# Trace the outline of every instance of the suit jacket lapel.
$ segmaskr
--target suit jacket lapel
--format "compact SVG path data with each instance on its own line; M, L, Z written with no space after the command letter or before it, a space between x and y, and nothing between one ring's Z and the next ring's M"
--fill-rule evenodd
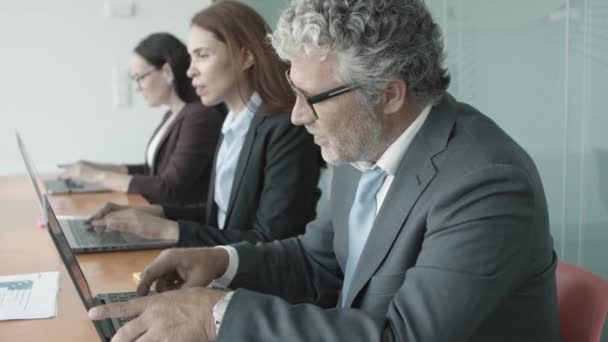
M223 140L223 135L220 135L215 151L212 166L208 191L207 201L205 207L205 219L206 223L214 227L218 227L217 220L217 207L215 203L215 183L216 173L217 155Z
M148 165L147 164L148 152L152 141L162 126L166 121L168 118L170 114L170 112L166 112L163 118L160 123L155 129L153 133L150 137L148 141L144 156L144 164ZM153 165L150 165L150 169L152 172Z
M157 166L157 162L156 162L158 154L171 132L176 126L179 121L183 120L184 114L184 108L178 113L176 118L172 121L165 131L155 151L152 162L151 168L152 174L156 173ZM167 114L165 120L163 120L163 125L169 117L170 113ZM155 133L155 135L158 131L158 128ZM160 125L159 128L160 130Z
M437 173L432 158L440 152L444 150L455 121L454 112L447 109L453 99L447 95L442 101L434 106L425 123L414 139L403 157L390 188L375 221L359 260L346 301L347 306L351 305L357 294L372 276L386 256L390 251L391 247L402 228L412 208L421 194Z
M253 119L244 141L242 149L239 155L239 159L235 171L233 183L231 190L230 198L226 214L226 220L224 226L227 228L234 205L236 196L244 177L244 173L251 156L251 152L257 133L257 127L264 121L264 116L256 114Z

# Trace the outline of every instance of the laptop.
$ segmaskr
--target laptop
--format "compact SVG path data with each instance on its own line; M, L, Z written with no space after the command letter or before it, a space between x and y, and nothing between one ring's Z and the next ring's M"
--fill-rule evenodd
M73 252L76 253L85 253L117 251L165 248L173 246L174 242L162 240L147 240L128 233L110 232L99 234L89 229L86 224L86 218L82 217L65 216L58 219L58 221ZM39 178L31 161L28 157L18 133L17 134L17 141L32 184L37 195L44 219L48 222L47 212L44 207L44 203L43 194L39 185Z
M62 194L81 193L104 192L111 191L98 184L89 183L76 180L66 179L48 179L42 181L48 194ZM31 160L22 140L18 132L16 134L19 148L23 158L26 163L31 165Z
M87 281L76 259L60 226L59 222L45 196L43 200L46 213L48 220L48 230L52 240L81 299L85 308L87 311L95 306L116 302L125 301L136 297L136 293L132 292L116 293L100 294L93 296ZM92 321L102 341L110 341L118 329L129 320L124 319L105 319L107 320Z

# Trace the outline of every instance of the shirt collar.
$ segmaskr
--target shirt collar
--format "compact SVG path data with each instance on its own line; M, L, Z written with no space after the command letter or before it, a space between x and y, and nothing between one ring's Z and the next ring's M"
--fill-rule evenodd
M352 163L353 166L363 172L368 169L378 167L387 172L387 174L394 176L401 161L403 156L416 135L419 131L426 120L432 108L432 104L429 102L414 121L384 152L376 163L372 165L370 162L356 162Z
M248 102L236 117L232 111L229 112L223 124L222 129L222 134L226 135L229 131L236 135L242 136L246 135L250 125L256 113L262 102L261 98L257 92L254 92Z

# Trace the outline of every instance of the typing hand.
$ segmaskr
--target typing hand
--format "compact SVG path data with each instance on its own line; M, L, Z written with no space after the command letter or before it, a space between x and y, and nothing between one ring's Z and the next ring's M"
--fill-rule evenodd
M163 292L177 289L208 285L211 281L218 278L224 274L228 266L229 258L227 251L222 248L214 247L206 247L202 248L179 248L164 250L160 254L142 273L140 282L137 289L138 295L147 295L153 283L157 292Z
M89 317L93 320L112 318L133 318L120 329L113 338L112 342L149 341L214 341L216 337L216 328L212 313L212 308L225 294L226 292L204 288L191 288L191 289L172 291L148 297L141 297L126 302L116 303L94 307L89 312Z
M94 229L98 233L103 233L106 227L102 225L97 227L93 226L92 222L102 220L107 215L113 212L130 208L131 206L115 204L117 203L108 202L100 209L86 220L85 223L89 228Z
M102 233L106 231L116 231L130 233L145 239L177 241L179 236L179 229L177 223L157 216L144 211L128 207L122 208L118 208L113 204L101 217L97 217L98 213L88 220L88 225L98 233Z
M100 209L86 220L86 225L93 229L98 233L103 233L106 228L102 221L104 217L110 213L126 209L132 209L148 213L148 214L159 217L164 217L163 207L156 205L134 206L122 205L111 202L108 202ZM101 221L100 225L96 227L91 224L95 221Z
M81 180L86 182L97 183L101 182L103 177L103 172L95 168L93 163L85 161L78 161L74 163L61 164L57 166L64 170L58 177L61 179L76 179Z

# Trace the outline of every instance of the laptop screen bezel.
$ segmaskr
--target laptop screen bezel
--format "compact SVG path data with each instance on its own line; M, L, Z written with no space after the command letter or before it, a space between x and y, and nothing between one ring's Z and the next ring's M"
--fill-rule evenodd
M30 179L33 187L38 198L39 206L41 210L44 220L48 221L47 213L44 207L44 201L43 197L44 195L38 183L40 179L36 171L35 172L35 167L24 144L19 132L16 132L16 136L17 142L21 155L26 167Z
M91 291L85 276L77 261L75 256L70 247L57 218L45 195L44 199L48 220L48 225L47 229L52 239L66 269L87 311L94 306L94 297ZM78 272L82 277L84 287L77 281L77 277L74 271ZM65 248L61 248L63 244Z
M95 305L95 298L91 291L85 276L80 267L59 224L59 222L45 194L43 197L43 204L47 213L48 221L48 225L47 229L52 240L70 277L83 304L87 312ZM105 342L109 341L114 333L113 331L106 331L102 328L101 321L92 321L100 339ZM84 288L78 283L74 270L82 276ZM66 248L62 249L59 243L63 243ZM108 320L106 323L109 329L111 325ZM70 263L72 263L74 267L70 267Z

